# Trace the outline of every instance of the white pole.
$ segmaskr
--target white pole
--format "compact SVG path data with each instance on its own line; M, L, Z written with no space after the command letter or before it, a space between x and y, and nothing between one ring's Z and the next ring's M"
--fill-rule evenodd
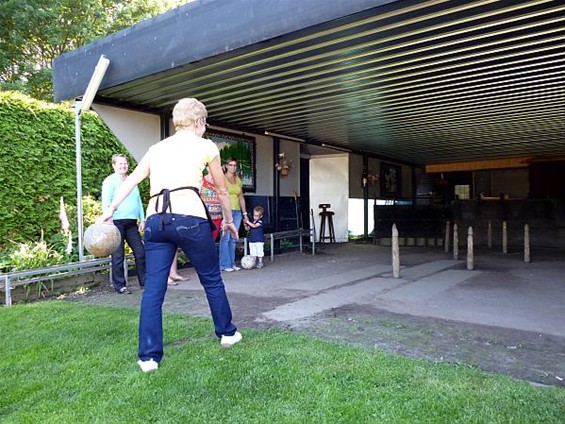
M81 121L80 116L82 104L82 101L76 101L75 106L75 126L76 156L76 180L77 188L76 186L77 194L77 225L78 247L79 260L81 263L84 259L83 238L83 219L82 196L82 181L81 158Z
M126 285L128 284L128 277L129 271L128 260L127 255L124 255L123 269L124 271L124 277Z
M80 116L81 112L89 110L108 67L110 62L104 55L101 55L90 79L82 99L75 102L75 129L76 151L76 169L77 191L77 224L79 261L84 261L83 234L83 219L82 196L82 182L81 159L81 121Z
M531 259L530 254L530 236L529 225L525 223L524 230L524 262L526 263L530 263Z
M8 275L7 274L4 276L5 282L5 305L8 307L12 306L11 289L11 285L10 280Z
M467 247L467 269L469 270L473 270L474 268L474 250L473 233L473 229L471 226L468 228Z
M398 237L398 231L396 225L397 224L393 224L392 229L392 254L393 276L395 278L400 278L399 248Z
M274 262L274 235L272 232L270 235L270 240L271 258L271 262Z

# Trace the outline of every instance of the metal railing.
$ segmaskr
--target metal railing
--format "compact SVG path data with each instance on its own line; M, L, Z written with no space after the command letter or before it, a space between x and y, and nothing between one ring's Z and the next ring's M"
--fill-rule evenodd
M315 234L314 230L310 229L304 229L299 229L283 231L265 234L265 242L270 241L270 256L271 262L274 262L275 240L287 239L292 238L299 238L299 250L302 254L304 249L302 237L307 236L311 238L312 242L312 255L315 255ZM247 238L243 238L242 242L244 246L244 255L248 255L248 247Z
M47 281L107 270L109 271L109 279L111 283L111 262L110 258L104 258L100 259L94 259L83 261L30 270L9 272L4 274L0 274L0 289L4 288L5 292L5 306L12 306L12 297L11 293L12 289L19 286L38 282ZM127 284L128 269L133 259L133 255L128 255L124 261L124 274Z
M4 274L0 274L0 291L3 287L5 291L5 306L12 306L12 296L11 292L13 288L23 285L81 275L84 274L109 270L109 281L112 282L111 269L111 258L103 258L101 259L94 259L37 269L30 270L9 272ZM310 237L312 241L312 255L315 255L316 235L314 229L301 229L283 231L265 234L265 241L270 243L270 252L271 262L274 262L275 240L294 238L299 238L299 249L302 254L304 249L302 238L306 236ZM128 255L124 261L124 274L127 284L129 267L133 262L133 255ZM247 255L248 250L247 237L242 240L244 247L244 254Z

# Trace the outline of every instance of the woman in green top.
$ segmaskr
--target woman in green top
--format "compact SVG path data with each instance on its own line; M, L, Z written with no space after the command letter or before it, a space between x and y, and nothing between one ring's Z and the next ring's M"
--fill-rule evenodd
M242 183L241 179L237 176L237 160L231 156L226 162L226 170L225 174L226 186L229 192L233 219L235 228L239 230L243 216L247 214L244 196L243 197ZM240 270L235 261L235 256L236 240L230 232L224 231L220 240L219 258L221 271L231 272Z

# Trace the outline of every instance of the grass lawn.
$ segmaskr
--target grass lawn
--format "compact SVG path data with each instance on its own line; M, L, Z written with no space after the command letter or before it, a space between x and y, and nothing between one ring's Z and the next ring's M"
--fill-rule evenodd
M412 359L320 340L280 330L264 331L242 329L244 341L230 349L222 349L214 335L211 321L182 315L165 315L165 357L156 373L143 374L136 365L138 311L58 301L49 301L0 309L0 423L308 423L563 423L565 419L565 390L558 388L539 388L502 376L486 374L472 368Z

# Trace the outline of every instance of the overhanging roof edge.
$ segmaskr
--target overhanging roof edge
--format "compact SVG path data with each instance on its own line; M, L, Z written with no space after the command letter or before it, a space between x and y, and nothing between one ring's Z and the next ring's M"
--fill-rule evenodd
M68 100L83 94L100 55L104 54L110 61L110 67L99 89L111 87L251 45L306 28L400 0L310 0L232 0L228 2L221 0L199 0L185 5L93 42L57 57L53 62L54 101Z

